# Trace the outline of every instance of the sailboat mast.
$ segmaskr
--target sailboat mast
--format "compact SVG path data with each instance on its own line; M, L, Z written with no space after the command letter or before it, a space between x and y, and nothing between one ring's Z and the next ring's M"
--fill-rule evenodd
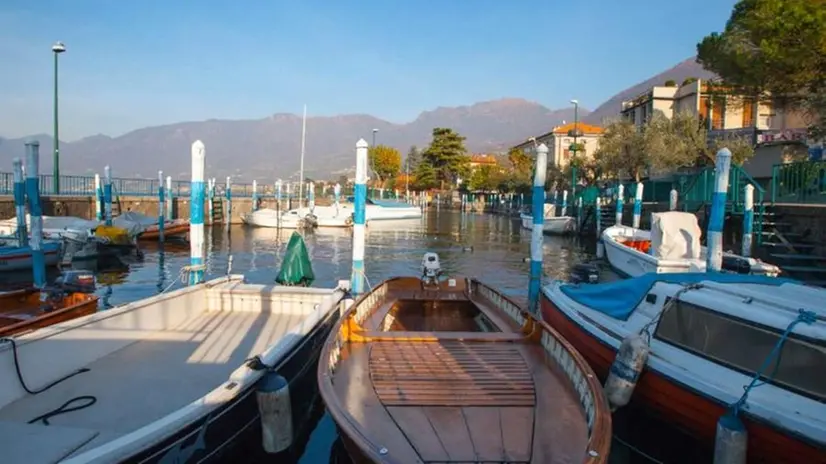
M299 204L299 208L301 208L303 203L304 195L303 197L304 185L304 163L305 147L306 127L306 123L307 107L305 103L303 111L302 129L301 146L300 163Z

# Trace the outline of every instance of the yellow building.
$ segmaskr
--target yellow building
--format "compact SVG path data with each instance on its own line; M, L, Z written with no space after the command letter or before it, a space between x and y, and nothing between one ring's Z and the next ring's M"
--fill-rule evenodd
M482 166L489 166L494 167L499 166L495 156L487 154L470 154L470 165L471 171L475 171L478 168Z
M512 148L523 150L527 154L533 156L535 146L544 143L549 149L549 156L548 165L563 168L568 165L575 150L577 157L592 157L598 148L600 140L603 134L603 129L598 126L578 122L561 125L555 128L549 132L528 140ZM575 134L577 146L574 146Z

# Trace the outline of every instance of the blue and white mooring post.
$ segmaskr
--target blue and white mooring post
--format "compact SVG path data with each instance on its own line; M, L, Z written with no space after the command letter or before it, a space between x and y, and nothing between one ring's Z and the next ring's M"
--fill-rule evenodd
M356 171L354 193L354 211L352 265L352 274L351 279L353 292L356 296L364 293L364 281L365 229L367 186L368 143L363 139L361 139L357 142L356 149Z
M159 183L158 188L158 194L159 202L158 206L159 210L158 215L159 240L162 241L164 240L164 234L165 212L164 213L165 199L163 182L164 178L163 175L163 171L159 171L158 174Z
M726 148L717 151L715 165L715 182L708 228L707 242L708 246L707 259L707 272L717 272L721 271L722 265L723 243L723 231L727 198L727 192L731 159L731 152Z
M210 225L212 225L214 220L214 208L215 186L215 178L211 178L207 180L207 194L208 214L207 218Z
M602 229L601 198L597 197L595 200L595 228L597 243L596 248L596 252L597 258L603 258L604 254L604 245L602 241Z
M292 208L292 194L291 190L292 190L290 182L287 182L285 187L286 191L287 203L287 210L291 210Z
M101 184L101 180L99 174L95 174L94 179L95 197L95 201L96 221L103 221L103 207L102 196L103 196Z
M13 191L16 216L18 247L24 247L28 246L28 236L25 203L26 193L25 195L26 184L23 172L23 164L20 158L13 158L13 173L14 187Z
M580 196L576 198L576 229L578 233L581 232L583 224L582 225L583 219L583 210L582 197Z
M166 219L171 221L173 218L173 201L172 180L171 176L166 176L166 198L167 204L166 211Z
M333 190L334 192L334 203L336 210L336 216L338 216L339 210L340 201L341 185L338 183L336 183Z
M617 189L616 207L615 220L615 225L622 225L622 220L624 203L624 187L621 183Z
M276 205L276 209L280 214L281 207L282 195L282 191L283 183L281 179L277 179L275 183L275 193Z
M545 193L544 188L547 171L547 164L548 148L544 143L536 147L536 157L532 196L532 209L533 223L531 235L531 256L529 290L529 311L534 314L539 314L539 297L542 271L543 249L544 213Z
M112 212L112 179L110 166L106 165L104 168L104 184L103 188L104 208L104 217L105 225L112 226L112 219L113 221Z
M258 191L257 193L258 188L257 181L253 179L252 188L252 203L251 210L254 212L258 210Z
M313 212L315 207L315 186L313 182L309 182L308 185L308 204L310 212Z
M32 258L34 286L41 289L45 287L46 282L45 259L43 248L43 226L39 187L39 142L36 141L26 142L26 188L30 217L31 237L30 246ZM25 213L23 216L25 222Z
M742 246L741 255L745 257L750 257L752 249L753 226L754 216L754 188L751 184L747 184L744 188L744 204L743 227Z
M204 208L205 186L204 182L205 166L205 147L202 141L198 140L192 144L191 153L192 172L190 198L190 260L189 285L195 285L204 281Z
M231 182L231 177L227 175L226 180L225 194L226 204L226 212L224 216L224 222L228 229L231 223L232 207Z
M561 212L560 216L562 217L566 217L567 215L567 206L568 192L567 190L563 190L562 195L562 199Z
M678 197L679 195L677 190L673 188L670 192L669 201L669 211L676 211L677 209L678 201Z
M639 229L640 225L641 215L642 210L643 188L644 188L642 182L638 182L636 185L634 201L633 210L632 228Z

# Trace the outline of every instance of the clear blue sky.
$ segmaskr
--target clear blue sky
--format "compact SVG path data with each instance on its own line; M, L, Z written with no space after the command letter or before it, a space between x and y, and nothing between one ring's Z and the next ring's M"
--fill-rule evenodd
M8 137L51 132L53 67L51 43L61 39L69 50L60 57L61 139L71 140L99 133L116 136L141 127L189 120L261 118L279 112L299 113L306 102L309 115L370 114L394 122L408 122L425 110L507 97L522 97L556 109L576 97L584 107L593 108L614 94L693 55L696 43L704 34L722 29L736 0L696 0L690 3L655 0L593 0L562 2L543 0L351 0L347 1L79 0L4 0L0 7L0 136Z

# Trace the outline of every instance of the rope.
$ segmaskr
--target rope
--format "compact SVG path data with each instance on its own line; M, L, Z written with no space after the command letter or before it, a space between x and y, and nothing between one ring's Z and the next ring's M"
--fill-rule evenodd
M206 264L202 264L198 265L187 265L182 267L178 275L169 285L159 292L160 295L166 292L171 289L174 285L180 281L182 284L187 285L189 281L190 273L197 271L206 271Z
M613 439L627 448L638 455L654 463L660 464L664 464L664 462L659 460L644 452L638 448L632 445L628 442L622 439L616 435L613 435Z
M26 393L33 395L37 395L72 377L82 373L89 372L89 368L82 368L54 381L39 389L31 389L26 383L22 375L19 359L16 341L11 338L1 338L0 343L5 342L11 344L14 365L18 381ZM97 402L97 397L89 395L83 395L71 399L59 407L33 419L27 423L31 424L41 420L45 425L49 425L48 418L69 412L80 410L91 406ZM78 401L87 401L79 406L70 407L66 406Z
M364 279L367 286L368 291L372 291L373 289L372 285L370 283L369 279L363 270L358 270L360 271L356 271L356 273L361 275Z
M760 382L761 377L763 377L763 372L769 365L774 358L779 356L783 346L796 325L802 322L810 325L816 322L817 316L815 312L803 309L798 309L799 313L796 319L789 324L780 338L753 377L750 383L744 387L744 393L735 403L730 406L731 411L735 417L739 414L740 409L744 406L748 398L749 393L754 389L765 384L767 382Z
M640 335L645 335L646 344L649 344L652 336L650 329L654 326L658 324L664 314L669 310L674 307L679 300L679 297L688 291L702 288L702 284L696 283L694 284L685 285L680 290L676 292L669 302L664 306L658 314L642 327L638 333Z

